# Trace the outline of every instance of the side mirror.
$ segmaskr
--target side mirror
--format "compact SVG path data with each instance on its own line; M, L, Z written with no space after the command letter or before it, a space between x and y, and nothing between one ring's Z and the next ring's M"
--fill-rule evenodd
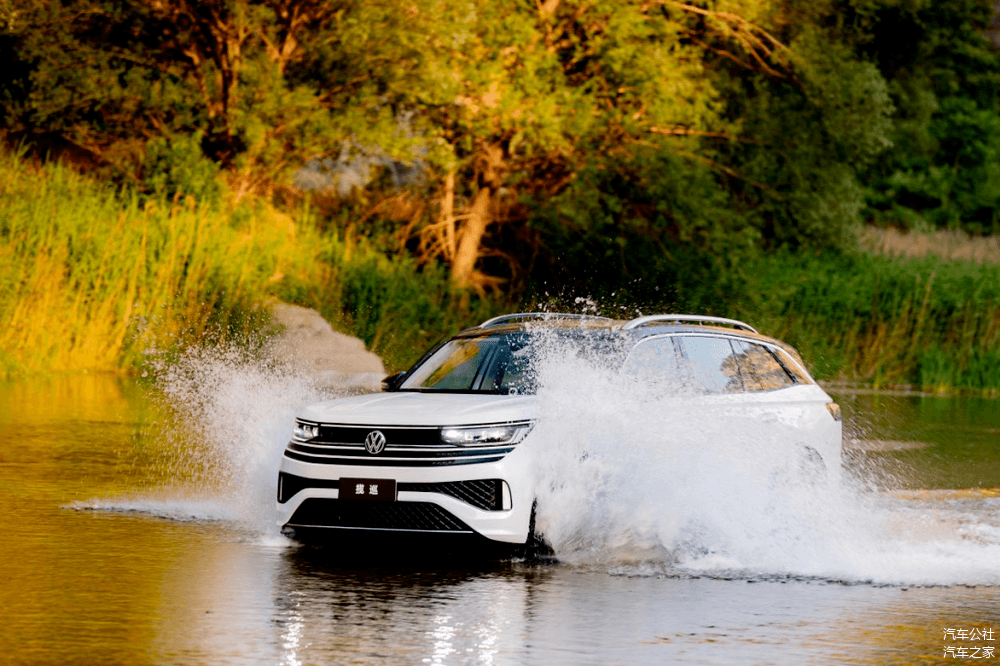
M405 371L401 371L386 377L382 380L381 385L383 391L393 391L400 385L405 378L407 373Z

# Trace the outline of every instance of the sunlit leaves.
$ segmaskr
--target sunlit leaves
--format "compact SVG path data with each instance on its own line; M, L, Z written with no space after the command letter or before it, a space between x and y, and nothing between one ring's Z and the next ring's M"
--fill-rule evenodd
M528 265L567 227L586 235L614 227L615 246L652 240L668 263L671 244L688 244L703 252L720 252L722 234L764 245L823 246L842 244L863 217L991 230L996 224L1000 130L997 119L998 57L979 33L990 12L981 0L935 3L928 0L555 0L499 3L474 0L82 0L0 2L0 45L10 64L0 82L2 125L14 138L57 138L85 150L128 183L159 192L164 183L145 178L151 170L184 174L184 165L166 163L197 148L226 175L236 195L269 194L309 161L372 156L372 172L358 186L379 187L378 169L397 164L420 171L422 218L405 221L411 228L436 224L446 182L452 182L454 232L460 232L472 201L485 186L495 195L482 251ZM727 224L704 222L725 209ZM164 145L184 146L183 152L147 148Z

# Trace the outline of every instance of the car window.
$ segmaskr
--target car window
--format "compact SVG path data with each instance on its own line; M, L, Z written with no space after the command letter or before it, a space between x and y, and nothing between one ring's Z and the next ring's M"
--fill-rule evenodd
M523 334L505 334L501 335L451 339L412 369L397 390L479 392L509 394L531 394L535 392L537 380L534 364L536 349L531 336Z
M736 355L729 339L716 337L682 336L675 339L683 355L693 389L698 392L709 393L729 393L743 391L743 384Z
M497 374L498 382L497 387L501 392L516 394L529 394L535 392L537 378L535 368L533 364L534 351L532 347L525 345L519 348L508 346L508 355L504 358L505 364Z
M653 381L660 380L665 380L679 385L685 382L686 376L682 369L682 360L672 337L662 337L649 339L641 341L633 348L623 367L623 372L630 375Z
M734 351L728 339L690 336L671 336L640 341L634 348L623 366L623 372L651 382L666 382L677 391L693 392L697 394L738 392L744 389Z
M773 390L793 385L795 381L776 358L771 350L762 345L743 341L733 341L733 345L739 352L738 359L746 390L751 391Z
M469 390L473 389L481 370L491 359L498 346L498 339L490 337L451 340L440 348L414 371L401 385L401 389Z
M769 349L783 367L793 378L794 383L810 384L814 381L804 369L804 363L801 358L796 352L778 348L776 349Z
M535 392L536 374L533 362L536 350L529 342L528 336L504 336L498 339L496 350L489 362L489 366L484 373L480 390L488 392L497 392L507 394L529 394Z

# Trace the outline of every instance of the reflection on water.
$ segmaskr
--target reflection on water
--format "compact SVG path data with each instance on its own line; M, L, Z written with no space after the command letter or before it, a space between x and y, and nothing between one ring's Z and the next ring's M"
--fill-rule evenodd
M971 397L945 397L871 392L831 393L851 418L845 429L845 436L859 458L866 462L875 461L883 469L891 471L893 482L913 488L1000 488L1000 403L994 399Z
M406 549L375 559L344 559L324 549L300 547L276 535L266 501L239 497L250 486L271 484L270 456L280 449L292 408L267 392L291 392L289 403L317 392L286 378L278 389L238 368L213 387L217 401L199 399L192 418L229 420L227 427L197 429L189 441L179 437L173 413L149 399L149 393L129 381L94 375L0 384L0 510L3 522L0 642L10 663L237 664L392 663L415 664L741 663L911 663L942 658L945 628L993 628L1000 637L999 587L975 586L991 573L1000 577L1000 554L991 570L986 559L1000 541L998 405L965 399L838 396L859 431L872 440L927 442L927 448L856 453L852 465L913 469L903 488L873 493L866 501L883 519L884 537L852 551L850 539L823 542L846 556L883 559L888 565L935 573L950 585L917 587L910 584L874 585L860 578L835 580L771 568L681 567L650 560L591 561L579 564L469 563L426 556L416 564ZM195 474L188 468L195 453L213 459ZM877 570L870 561L854 563L857 571Z
M297 549L288 551L276 578L276 607L288 613L287 635L310 637L307 645L297 638L285 656L285 660L313 662L334 656L345 662L365 662L377 658L389 663L452 663L456 662L494 663L502 649L506 655L517 647L510 640L522 641L531 625L527 616L533 604L531 598L544 583L547 572L523 565L498 563L474 568L427 561L419 568L398 565L402 557L367 563L338 561L322 550Z

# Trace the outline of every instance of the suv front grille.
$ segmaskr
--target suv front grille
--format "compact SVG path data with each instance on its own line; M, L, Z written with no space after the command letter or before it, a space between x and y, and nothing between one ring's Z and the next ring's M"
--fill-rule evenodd
M473 530L453 515L435 504L422 502L369 502L347 501L323 498L309 498L297 509L286 525L290 527L311 527L357 529L384 531L429 532L473 533Z
M356 465L383 467L416 467L457 465L498 462L514 449L513 444L483 445L472 447L460 447L442 443L440 437L440 428L415 426L403 427L387 427L344 425L319 425L319 436L307 442L292 441L286 448L284 456L300 461L319 464ZM364 443L368 434L378 429L386 438L386 445L383 451L375 455L368 453Z
M397 490L402 491L431 492L445 494L481 510L490 511L502 511L502 490L503 482L499 479L483 479L436 483L418 483L402 482L397 485ZM339 480L311 479L281 472L279 474L278 503L284 503L300 491L310 488L330 488L339 489Z

